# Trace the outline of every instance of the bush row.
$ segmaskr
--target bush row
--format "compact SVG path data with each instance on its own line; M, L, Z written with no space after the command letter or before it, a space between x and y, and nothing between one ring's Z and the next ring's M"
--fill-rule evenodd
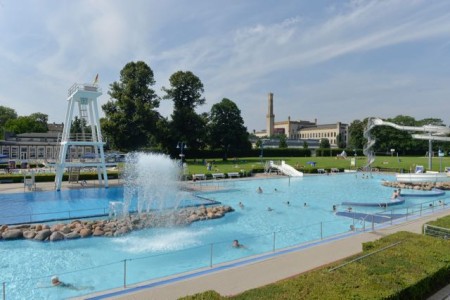
M235 296L223 297L213 291L198 294L181 298L185 300L196 299L354 299L425 299L447 284L450 273L450 260L449 241L436 239L428 236L405 232L398 232L375 241L363 244L363 252L359 254L312 271L259 288L250 290ZM338 266L342 266L332 272L331 269ZM367 253L372 255L363 258ZM357 262L349 262L358 258ZM385 249L388 246L396 245Z
M0 183L20 183L24 182L24 176L19 174L16 175L12 174L5 175L0 175ZM35 174L35 182L53 182L55 179L55 174L41 174L37 173L39 174ZM94 180L98 179L97 173L81 173L78 180L80 181L87 180ZM116 172L107 172L108 179L118 179L118 173ZM69 177L68 174L63 174L63 181L67 181Z

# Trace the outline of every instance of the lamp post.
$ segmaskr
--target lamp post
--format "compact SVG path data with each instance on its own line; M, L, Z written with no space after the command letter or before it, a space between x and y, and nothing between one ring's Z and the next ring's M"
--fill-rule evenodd
M442 172L442 157L444 156L444 152L441 152L443 151L439 148L438 154L440 163L439 170L439 172Z
M260 143L261 153L260 155L261 159L261 164L263 164L263 156L264 142L266 140L261 139L261 145Z
M181 161L181 165L183 165L184 161L185 154L184 156L183 150L188 148L186 142L179 142L178 141L176 149L180 149L180 154L179 154Z

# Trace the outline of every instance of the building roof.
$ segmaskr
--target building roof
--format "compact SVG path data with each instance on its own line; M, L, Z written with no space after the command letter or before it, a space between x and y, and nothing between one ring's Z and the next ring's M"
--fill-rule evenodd
M292 121L286 120L288 121L282 121L274 122L274 125L282 125L290 123L293 124L298 125L309 126L313 126L317 125L313 122L307 121L301 121L303 120L297 121Z
M302 131L322 130L329 129L336 129L337 127L337 123L333 124L329 124L317 125L313 127L307 127L302 129ZM345 124L341 123L341 126L347 126L347 124Z
M59 132L54 131L54 132L36 133L26 133L18 134L14 136L11 137L11 139L20 138L56 138L59 136L60 132Z
M51 132L57 131L58 132L62 132L64 127L64 123L50 123L48 124L47 125L48 131Z

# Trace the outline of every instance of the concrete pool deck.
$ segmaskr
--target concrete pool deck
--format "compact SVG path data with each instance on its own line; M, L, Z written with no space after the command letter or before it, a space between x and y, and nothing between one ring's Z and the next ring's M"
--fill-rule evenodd
M369 232L360 232L353 234L347 234L336 238L302 246L297 250L268 254L264 260L252 259L238 263L232 263L225 267L216 266L203 272L193 272L187 276L178 275L167 279L162 279L150 282L144 282L138 285L131 286L126 289L117 289L84 296L76 299L175 299L209 290L214 290L224 296L238 294L247 290L259 287L309 271L359 253L362 251L362 243L376 240L384 236L400 231L407 231L421 234L423 224L430 221L450 214L450 209L436 211L433 215L428 215L399 224ZM24 192L23 184L0 184L0 193ZM443 299L450 294L450 285L428 299L433 300ZM37 191L54 190L54 182L37 183ZM84 188L79 184L70 184L65 181L61 189ZM116 186L120 184L117 180L110 180L109 185ZM94 187L94 181L88 182L87 186Z

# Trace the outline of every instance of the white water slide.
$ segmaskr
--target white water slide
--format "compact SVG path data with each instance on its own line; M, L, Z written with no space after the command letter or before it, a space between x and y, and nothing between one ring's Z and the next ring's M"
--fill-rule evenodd
M429 125L425 125L420 127L416 126L408 126L400 125L390 122L384 121L378 118L369 118L367 126L364 135L367 139L367 143L364 148L364 153L368 158L368 163L366 167L370 167L370 166L375 160L372 149L371 149L375 143L375 141L370 135L370 131L373 127L378 126L389 126L395 128L399 130L417 132L410 135L415 139L421 139L429 141L429 168L431 171L432 165L432 141L444 141L449 142L450 140L449 133L450 135L450 128L445 126Z
M280 171L284 174L293 177L302 177L304 173L300 172L293 167L285 163L285 161L281 161L281 165L278 165L276 164L272 161L270 161L270 167L273 168L274 168Z

